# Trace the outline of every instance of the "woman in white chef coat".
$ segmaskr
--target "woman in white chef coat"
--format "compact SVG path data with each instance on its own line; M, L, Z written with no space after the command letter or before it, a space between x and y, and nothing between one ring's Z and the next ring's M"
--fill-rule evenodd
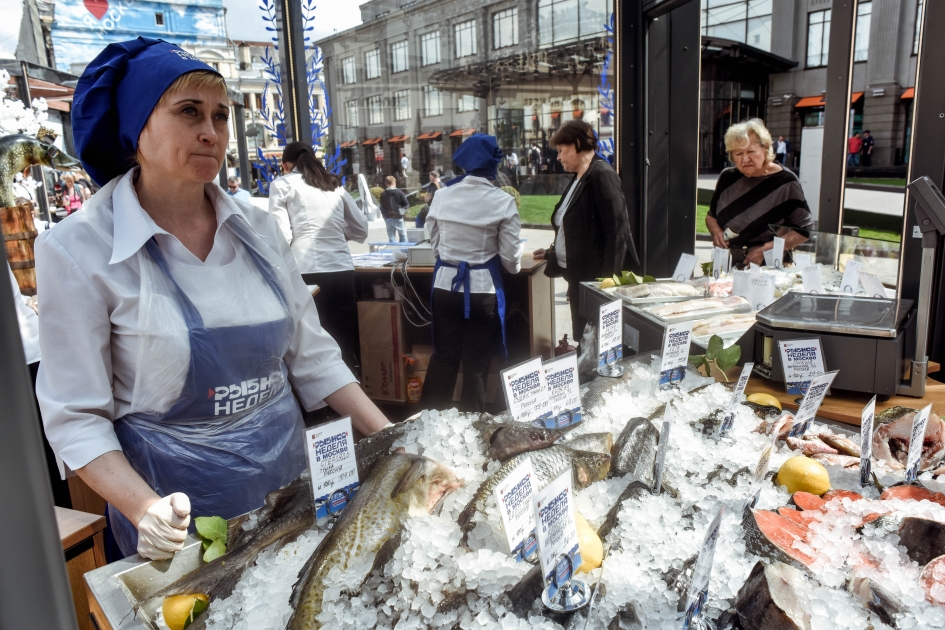
M261 506L266 493L294 479L306 467L302 417L292 389L308 410L329 404L367 435L383 427L387 420L366 397L343 362L337 345L320 326L315 307L276 221L268 213L228 196L215 182L225 156L229 105L222 76L181 48L159 40L141 38L109 45L88 67L76 86L72 115L75 148L87 171L102 187L81 210L36 240L42 362L36 388L49 441L62 462L109 502L109 525L123 553L166 559L182 547L191 514L229 518Z
M364 242L368 234L368 222L355 201L344 189L339 178L328 171L316 157L312 147L302 142L292 142L285 147L282 160L285 174L270 184L269 210L275 217L294 255L305 282L320 289L314 299L322 326L337 342L347 365L353 369L358 363L359 350L358 337L357 296L355 289L354 268L347 241Z

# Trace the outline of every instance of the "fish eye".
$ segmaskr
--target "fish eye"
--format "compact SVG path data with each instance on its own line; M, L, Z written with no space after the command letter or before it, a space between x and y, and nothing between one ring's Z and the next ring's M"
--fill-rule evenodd
M535 432L530 435L531 439L536 441L541 439L543 437L541 433Z

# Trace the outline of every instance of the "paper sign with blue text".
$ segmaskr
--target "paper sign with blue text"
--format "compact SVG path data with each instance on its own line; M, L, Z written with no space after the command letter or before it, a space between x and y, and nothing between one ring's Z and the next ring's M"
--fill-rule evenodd
M528 423L540 423L543 427L550 414L550 407L548 391L544 368L540 356L501 371L500 376L509 412L514 421Z
M612 302L601 305L599 316L599 335L598 346L599 356L598 367L601 368L611 364L623 357L623 331L622 314L623 300L617 300Z
M580 385L578 377L577 353L573 351L543 363L549 393L551 413L549 428L567 426L581 422L583 417L580 395Z
M799 407L789 435L791 437L799 437L804 435L815 418L828 390L838 371L833 371L813 378L807 391Z
M779 341L780 356L783 369L785 386L788 394L797 395L804 395L813 377L826 373L820 339L814 338L810 339Z
M665 387L683 380L688 362L693 322L689 321L669 325L664 334L660 368L660 376L659 387Z
M565 584L582 563L578 542L573 502L572 471L569 467L543 489L534 494L534 505L540 561L543 583L550 599L553 598L559 587Z
M494 493L506 535L510 553L519 561L531 555L537 542L534 536L535 530L535 514L533 500L536 482L531 459L527 457L512 470L509 475L497 484Z
M764 259L767 266L777 269L783 269L783 264L784 248L785 242L783 238L778 237L774 237L772 244L773 246L771 250L767 250L763 252Z
M735 385L732 398L720 428L720 435L724 435L730 430L733 425L736 412L742 396L745 390L754 366L754 362L746 362L743 367L738 380Z
M860 444L861 449L860 478L861 487L865 487L870 484L871 480L872 435L875 416L876 396L874 395L870 402L865 406L861 413Z
M905 478L907 482L916 481L918 476L925 434L927 425L930 415L932 405L930 404L916 413L914 418L907 457Z
M355 454L351 418L345 417L331 422L307 429L304 434L314 496L316 504L316 516L319 518L340 512L358 486L359 482L357 464Z
M714 563L714 555L720 531L722 517L724 513L724 505L722 505L711 522L705 536L687 593L687 606L683 624L683 630L688 630L692 627L693 621L699 619L707 597L712 568Z

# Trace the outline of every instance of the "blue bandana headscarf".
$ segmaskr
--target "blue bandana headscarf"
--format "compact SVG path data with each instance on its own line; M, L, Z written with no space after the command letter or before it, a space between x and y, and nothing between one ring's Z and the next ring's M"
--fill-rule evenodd
M469 175L486 178L492 180L496 178L498 165L503 157L503 152L497 145L497 139L491 135L476 133L465 140L453 154L452 161L464 170ZM462 176L450 181L448 185L452 185L461 181L466 176Z
M72 121L75 150L85 169L96 183L103 186L112 179L127 172L133 165L132 159L137 149L139 136L147 120L163 94L179 76L194 71L217 71L178 46L156 39L140 37L134 40L110 44L89 64L78 82L73 99Z

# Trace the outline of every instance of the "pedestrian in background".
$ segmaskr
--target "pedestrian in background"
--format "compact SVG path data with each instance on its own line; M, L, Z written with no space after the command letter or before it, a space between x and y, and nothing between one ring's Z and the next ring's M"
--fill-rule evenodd
M854 167L859 165L859 155L863 142L858 131L853 136L848 139L848 152L847 165L850 167Z
M251 200L251 196L249 192L241 187L241 181L239 177L232 176L227 179L227 193L239 200L248 202Z
M779 164L784 165L788 151L788 143L782 134L778 139L776 146L776 160Z
M875 141L869 130L864 130L862 143L860 165L867 167L872 166L872 154L875 143Z
M397 186L396 179L392 176L387 176L385 180L387 187L382 193L380 199L381 211L385 221L389 242L407 242L406 231L403 217L410 205L405 195Z

